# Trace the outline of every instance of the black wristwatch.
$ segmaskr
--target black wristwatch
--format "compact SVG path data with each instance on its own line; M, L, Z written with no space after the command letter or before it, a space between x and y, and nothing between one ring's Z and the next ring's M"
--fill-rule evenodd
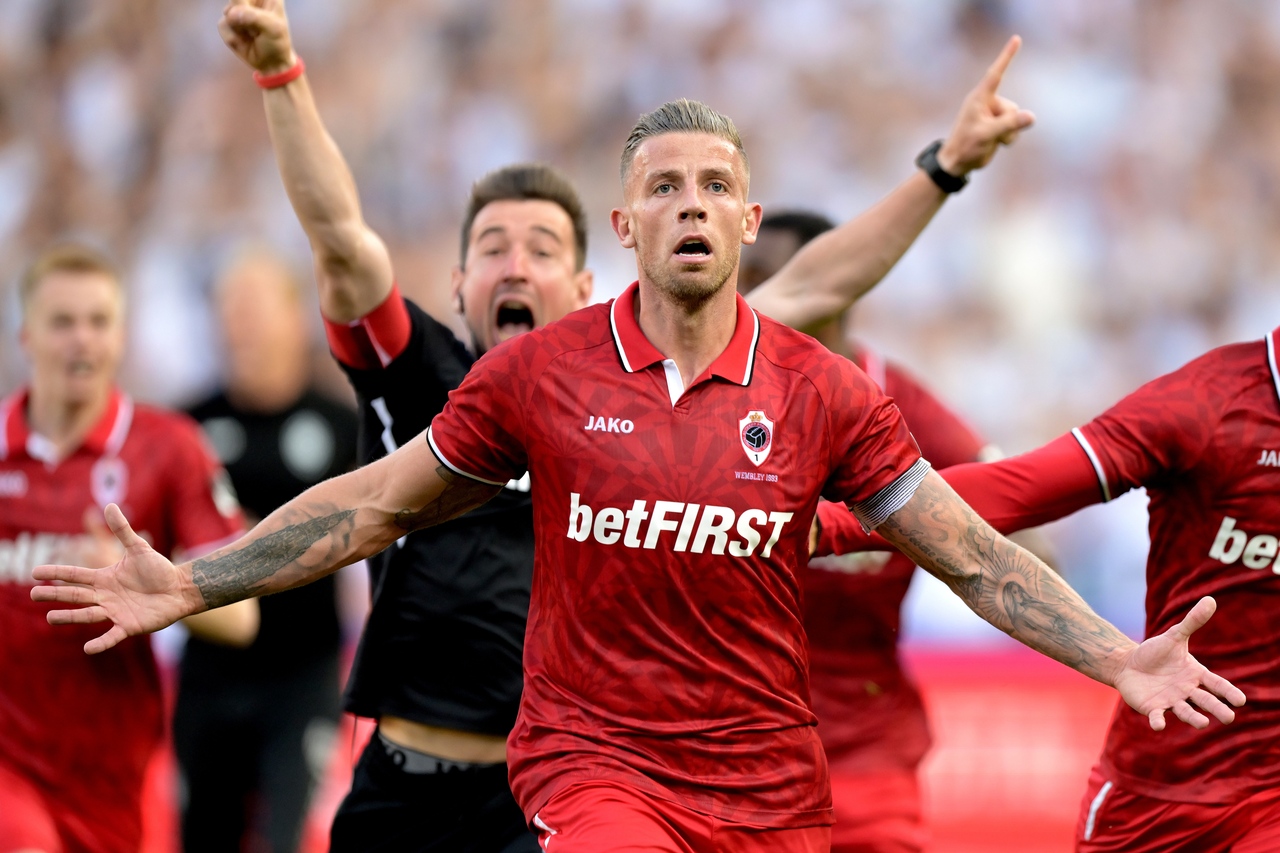
M968 176L956 176L944 170L938 162L937 154L944 142L940 139L935 141L922 150L915 160L915 164L926 173L935 184L945 193L952 194L958 192L968 184Z

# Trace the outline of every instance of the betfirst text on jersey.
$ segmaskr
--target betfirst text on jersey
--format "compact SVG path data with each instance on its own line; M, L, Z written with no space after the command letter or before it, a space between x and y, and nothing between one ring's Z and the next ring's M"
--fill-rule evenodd
M1250 569L1260 570L1270 567L1274 573L1280 574L1280 564L1275 560L1280 546L1280 540L1275 535L1265 534L1254 535L1237 527L1237 520L1230 516L1225 516L1209 552L1210 557L1230 566L1238 561L1244 566Z
M728 507L674 501L637 499L626 509L615 506L596 508L582 502L579 493L572 492L570 502L567 536L579 542L592 538L601 544L654 550L661 545L675 552L705 553L743 558L750 557L760 548L759 556L768 559L787 522L792 520L794 513L750 508L739 513Z

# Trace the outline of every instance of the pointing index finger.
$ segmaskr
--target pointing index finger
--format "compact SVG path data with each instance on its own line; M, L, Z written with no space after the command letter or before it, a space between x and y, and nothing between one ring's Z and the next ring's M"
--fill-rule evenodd
M997 58L988 69L979 85L981 89L993 96L998 89L1004 74L1012 60L1019 50L1021 43L1021 37L1015 34L1008 41Z

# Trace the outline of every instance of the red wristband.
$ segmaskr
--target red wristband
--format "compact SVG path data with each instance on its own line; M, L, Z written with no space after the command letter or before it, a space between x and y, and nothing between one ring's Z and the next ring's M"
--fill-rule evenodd
M253 79L258 86L265 90L282 87L298 79L305 71L305 63L299 55L294 65L283 71L269 75L264 75L258 71L253 72Z

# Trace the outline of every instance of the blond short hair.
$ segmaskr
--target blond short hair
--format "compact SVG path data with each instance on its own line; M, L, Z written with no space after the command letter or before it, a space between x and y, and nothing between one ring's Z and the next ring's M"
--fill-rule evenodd
M39 285L44 279L55 273L92 274L101 274L111 279L119 290L120 276L115 264L101 251L82 243L67 242L53 245L41 252L26 270L19 284L19 294L21 306L25 310Z
M624 184L638 148L646 139L670 133L704 133L713 135L732 143L742 158L748 177L750 173L749 161L738 130L731 119L700 102L682 98L678 100L668 102L648 113L641 115L631 132L623 148L620 169L620 176Z

